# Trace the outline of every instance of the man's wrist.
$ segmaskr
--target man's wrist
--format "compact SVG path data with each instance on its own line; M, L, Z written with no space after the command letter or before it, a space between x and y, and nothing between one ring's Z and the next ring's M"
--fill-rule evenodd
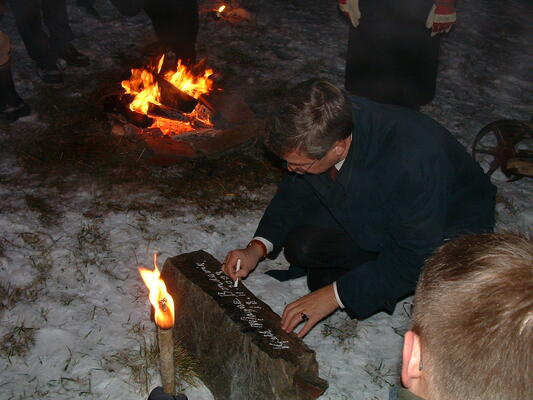
M265 244L261 241L256 239L254 239L250 241L246 247L249 248L253 248L257 249L260 253L259 261L260 260L261 261L266 258L267 252L267 248Z
M341 309L344 309L345 307L341 300L339 295L337 285L337 281L333 282L333 287L335 298L337 303Z

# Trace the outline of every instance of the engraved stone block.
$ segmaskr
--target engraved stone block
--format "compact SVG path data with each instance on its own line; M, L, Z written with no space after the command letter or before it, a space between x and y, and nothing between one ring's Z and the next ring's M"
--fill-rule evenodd
M164 265L162 276L169 292L174 298L176 319L174 334L182 339L182 345L199 361L201 378L217 400L261 400L314 399L320 396L328 386L327 382L318 376L318 365L313 351L293 333L288 334L281 330L279 317L267 304L256 298L241 282L236 289L232 280L220 270L220 262L202 250L167 259Z

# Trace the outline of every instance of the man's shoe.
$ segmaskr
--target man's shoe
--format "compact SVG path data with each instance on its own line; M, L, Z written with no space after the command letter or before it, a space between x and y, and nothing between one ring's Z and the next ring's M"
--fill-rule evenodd
M60 59L64 60L69 66L80 67L84 67L90 65L90 59L85 55L79 52L72 44L68 44L66 48L58 53L57 56Z
M30 107L23 101L21 99L19 103L13 104L7 104L0 108L0 120L11 122L13 122L22 117L29 115L31 112Z
M308 270L291 264L287 270L269 270L264 273L276 279L281 282L298 278L306 275Z
M47 63L45 64L38 65L38 74L42 81L46 83L63 83L63 76L57 65L54 63Z

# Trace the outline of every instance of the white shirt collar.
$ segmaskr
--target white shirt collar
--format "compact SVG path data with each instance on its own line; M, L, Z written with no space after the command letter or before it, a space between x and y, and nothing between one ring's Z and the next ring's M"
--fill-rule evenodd
M337 170L338 170L339 172L342 167L345 161L345 159L344 159L340 161L334 165ZM350 134L350 139L352 136L352 134Z

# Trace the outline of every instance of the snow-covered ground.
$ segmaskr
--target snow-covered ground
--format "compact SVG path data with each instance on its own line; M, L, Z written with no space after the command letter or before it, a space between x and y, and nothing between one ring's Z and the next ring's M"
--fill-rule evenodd
M66 173L63 186L48 185L45 178L26 172L14 148L45 130L44 116L36 113L10 126L0 127L0 399L146 399L146 392L160 382L156 366L146 361L155 337L148 313L147 294L135 267L150 264L153 250L158 252L160 259L203 248L221 260L228 250L247 244L261 215L261 210L236 212L229 215L212 214L191 204L170 199L143 182L106 185L86 174ZM437 98L422 110L448 127L465 146L470 147L477 132L488 123L503 118L529 121L532 111L532 80L528 73L533 65L531 19L533 4L526 0L476 0L459 2L459 24L443 42ZM250 101L257 97L257 112L265 111L255 89L291 85L318 74L342 85L347 29L333 1L242 0L240 4L253 12L253 21L214 21L203 13L198 45L200 56L207 56L209 65L224 73L226 86L238 88ZM316 352L321 376L330 382L323 399L385 399L390 385L398 381L402 334L408 324L409 299L399 303L393 317L382 313L357 324L340 311L321 323L304 340ZM69 0L69 10L78 48L92 57L93 63L88 70L67 69L64 88L76 87L71 97L82 97L100 88L90 79L81 90L79 82L91 74L124 71L123 58L135 59L141 47L155 40L148 19L143 15L127 19L118 15L105 0L96 1L102 20L87 17ZM492 178L498 187L497 228L531 232L533 226L532 179L526 178L509 184L499 171ZM264 270L287 266L282 258L262 263L244 284L280 314L286 304L306 293L304 279L281 283L263 274ZM13 61L18 90L32 105L48 92L35 76L35 70L17 34L10 12L0 20L0 29L9 32L14 43ZM191 400L212 399L211 394L201 384L196 388L183 385ZM249 193L264 202L276 189L270 184L257 193ZM202 11L217 7L221 2L201 0Z

